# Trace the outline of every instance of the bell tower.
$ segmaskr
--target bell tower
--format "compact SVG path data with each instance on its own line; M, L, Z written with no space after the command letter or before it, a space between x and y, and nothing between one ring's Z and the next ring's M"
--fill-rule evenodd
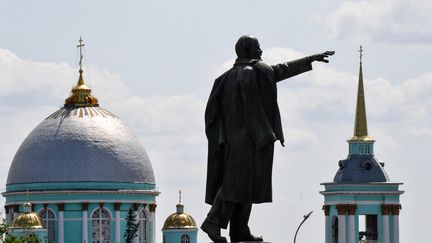
M323 209L325 216L325 243L373 243L377 242L390 243L399 243L399 212L401 208L400 197L403 193L398 187L404 183L391 182L384 169L384 163L379 161L375 156L374 144L375 140L368 135L362 65L362 58L363 50L360 45L360 61L354 131L353 137L347 141L349 145L348 157L338 163L339 168L332 182L322 183L326 190L320 192L324 197Z

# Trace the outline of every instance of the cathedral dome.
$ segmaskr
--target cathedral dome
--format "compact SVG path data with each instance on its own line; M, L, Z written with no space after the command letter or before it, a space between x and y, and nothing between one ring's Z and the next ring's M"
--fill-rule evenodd
M7 191L23 190L23 185L29 189L36 189L50 187L49 189L113 189L113 182L118 189L125 189L117 186L123 183L136 183L137 187L144 189L141 185L147 185L154 186L155 182L152 166L144 147L134 134L113 114L99 106L98 99L91 95L91 89L85 85L80 68L80 76L77 85L72 89L70 97L66 99L64 107L53 113L40 123L27 137L19 148L12 162L7 179Z
M14 158L10 168L6 185L19 183L66 182L126 182L155 184L151 163L142 145L135 135L115 116L103 108L97 107L69 107L65 106L48 117L37 126L28 136L21 145Z

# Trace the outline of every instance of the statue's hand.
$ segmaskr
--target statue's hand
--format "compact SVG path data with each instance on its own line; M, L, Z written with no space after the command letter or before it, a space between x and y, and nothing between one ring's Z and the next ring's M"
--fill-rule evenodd
M325 59L334 54L335 54L335 51L327 51L325 52L320 54L316 54L311 56L310 57L313 63L313 61L316 61L328 63L330 61L327 59Z

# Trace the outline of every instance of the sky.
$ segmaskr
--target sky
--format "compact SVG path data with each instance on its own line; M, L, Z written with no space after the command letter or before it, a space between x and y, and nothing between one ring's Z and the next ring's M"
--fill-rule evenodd
M432 51L432 2L427 0L293 1L289 0L185 1L99 1L12 1L0 0L1 9L0 22L0 183L5 186L8 169L19 146L34 127L64 104L64 100L77 80L79 55L76 46L81 35L84 40L84 77L102 107L116 114L140 139L151 159L160 195L157 199L157 230L161 229L165 218L174 212L180 188L185 209L200 225L210 207L204 203L207 149L203 120L205 105L214 80L232 65L235 58L234 44L242 34L254 35L260 40L264 62L274 64L329 50L337 51L328 64L314 62L312 71L278 83L278 97L287 147L276 146L273 173L273 203L254 205L250 221L252 232L270 242L290 242L305 213L315 211L299 232L296 242L324 242L323 196L318 193L324 189L319 183L332 181L340 160L346 158L348 150L346 140L352 137L359 65L358 48L363 44L363 67L369 134L375 138L375 156L385 162L385 168L392 182L402 182L400 229L401 242L428 242L428 232L432 215L429 204L432 199L429 178L432 168L428 150L432 136L432 62L430 58ZM208 242L206 235L199 231L199 242ZM157 236L158 242L162 239L161 232Z

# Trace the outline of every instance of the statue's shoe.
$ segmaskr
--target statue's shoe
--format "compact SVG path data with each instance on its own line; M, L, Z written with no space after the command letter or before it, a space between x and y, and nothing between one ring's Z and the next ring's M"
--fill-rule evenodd
M233 236L230 237L232 243L233 242L244 242L244 241L248 242L252 241L259 242L263 242L263 238L261 237L255 236L251 234L250 235L244 236L239 237Z
M222 243L227 242L227 239L220 234L220 228L217 226L208 222L204 221L204 222L201 226L201 228L208 236L214 243Z

